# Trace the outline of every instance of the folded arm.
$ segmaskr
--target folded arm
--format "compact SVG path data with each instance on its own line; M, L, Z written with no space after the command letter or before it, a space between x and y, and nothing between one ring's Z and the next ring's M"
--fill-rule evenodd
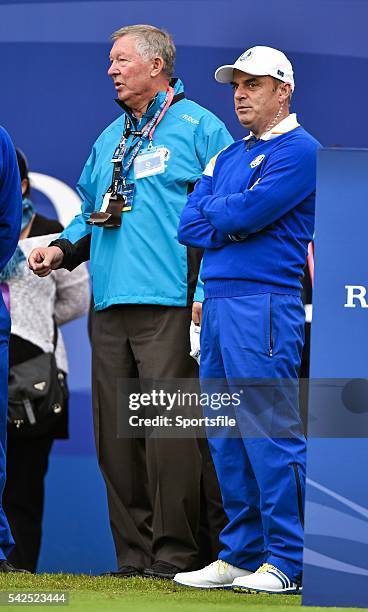
M280 218L310 195L315 190L316 160L316 151L312 144L300 154L300 148L286 142L283 147L279 147L274 155L270 155L265 171L258 183L242 192L229 194L225 196L218 196L210 194L203 194L198 203L199 212L214 229L229 235L241 235L245 236L260 231Z
M204 174L202 178L197 184L194 190L190 195L181 215L178 231L178 240L183 244L191 246L210 249L219 248L228 244L230 240L227 235L213 226L205 217L200 210L200 204L204 197L212 197L212 181L212 177Z

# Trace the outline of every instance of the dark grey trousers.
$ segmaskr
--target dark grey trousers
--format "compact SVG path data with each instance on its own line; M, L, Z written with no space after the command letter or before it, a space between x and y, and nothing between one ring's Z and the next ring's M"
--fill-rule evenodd
M95 439L99 464L106 484L111 527L116 550L118 566L131 565L139 568L150 567L152 562L159 560L173 564L182 569L193 569L218 557L218 535L226 521L222 506L217 479L205 439L123 439L117 437L117 391L118 379L125 378L194 378L198 375L196 363L189 355L189 328L192 311L188 308L142 305L117 305L93 314L91 319L93 400Z

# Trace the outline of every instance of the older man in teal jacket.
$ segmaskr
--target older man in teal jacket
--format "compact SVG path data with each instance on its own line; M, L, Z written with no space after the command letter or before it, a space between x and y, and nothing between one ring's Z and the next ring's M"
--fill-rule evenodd
M187 197L209 160L233 140L222 122L210 112L185 97L183 85L179 79L172 79L176 49L169 34L150 26L130 26L114 32L108 73L114 82L122 115L104 130L94 145L77 187L82 198L82 211L65 230L60 239L47 249L36 249L30 257L30 267L41 276L60 266L71 269L90 256L95 310L92 327L93 361L93 396L96 442L99 461L107 488L111 523L118 559L118 576L144 575L170 578L175 574L175 568L194 568L198 562L201 479L211 480L210 489L215 490L217 484L205 441L190 439L117 439L117 392L120 379L158 379L192 378L196 376L196 365L189 355L189 328L194 302L194 316L198 321L203 291L197 282L201 251L185 247L177 241L178 222ZM211 527L214 537L223 520L216 488L211 514L219 517L217 528Z

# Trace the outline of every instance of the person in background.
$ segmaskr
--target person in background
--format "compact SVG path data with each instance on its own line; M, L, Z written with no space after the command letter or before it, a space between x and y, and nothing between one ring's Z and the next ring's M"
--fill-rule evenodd
M192 316L197 320L203 294L201 284L196 285L202 251L183 247L177 241L177 225L188 194L211 158L233 140L223 123L208 110L186 98L182 82L174 77L175 47L170 34L149 25L136 25L122 28L113 33L108 74L113 81L122 114L98 136L77 186L82 197L81 213L68 225L59 239L46 249L39 248L30 253L29 264L34 273L44 277L53 269L63 267L71 270L81 261L91 258L95 312L92 318L92 381L95 437L99 464L106 483L111 527L116 550L118 571L109 573L122 578L139 575L171 579L177 571L197 567L201 562L200 525L201 489L205 491L208 516L212 516L211 526L207 530L208 537L216 540L224 521L217 481L206 440L142 437L119 438L117 428L117 393L121 379L135 379L144 389L145 380L197 378L197 365L190 356L189 329ZM128 406L123 405L124 414L129 414Z
M56 271L43 282L28 269L26 259L35 244L47 244L58 236L63 228L59 221L37 214L30 198L30 184L26 159L21 150L16 151L22 184L23 210L20 240L13 256L0 274L0 281L8 296L8 304L11 316L11 331L9 345L9 367L15 366L45 352L53 352L54 346L55 324L57 329L55 354L57 366L67 375L68 370L67 357L59 326L88 312L90 295L89 276L84 263L71 274L64 270ZM14 427L8 427L7 465L7 480L3 499L4 507L16 544L9 556L11 563L23 567L32 572L36 570L41 542L43 507L44 503L44 479L47 471L49 455L55 438L68 438L68 408L51 420L34 425L31 433L19 431Z
M20 232L22 212L22 203L19 173L15 151L12 143L6 131L0 126L0 272L4 269L16 248ZM10 326L10 319L6 304L8 296L5 292L5 302L0 290L0 572L23 571L15 568L7 559L14 543L6 516L1 502L6 478L6 439L8 371L8 346Z

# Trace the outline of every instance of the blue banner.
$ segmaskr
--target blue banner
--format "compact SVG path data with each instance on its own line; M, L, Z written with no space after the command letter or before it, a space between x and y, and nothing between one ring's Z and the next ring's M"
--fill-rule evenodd
M316 273L315 279L311 351L311 375L306 508L303 596L303 605L368 607L368 479L366 467L368 460L368 379L367 357L368 335L368 283L366 259L368 216L367 200L368 190L368 150L321 150L319 157L317 184L317 207L315 253Z

